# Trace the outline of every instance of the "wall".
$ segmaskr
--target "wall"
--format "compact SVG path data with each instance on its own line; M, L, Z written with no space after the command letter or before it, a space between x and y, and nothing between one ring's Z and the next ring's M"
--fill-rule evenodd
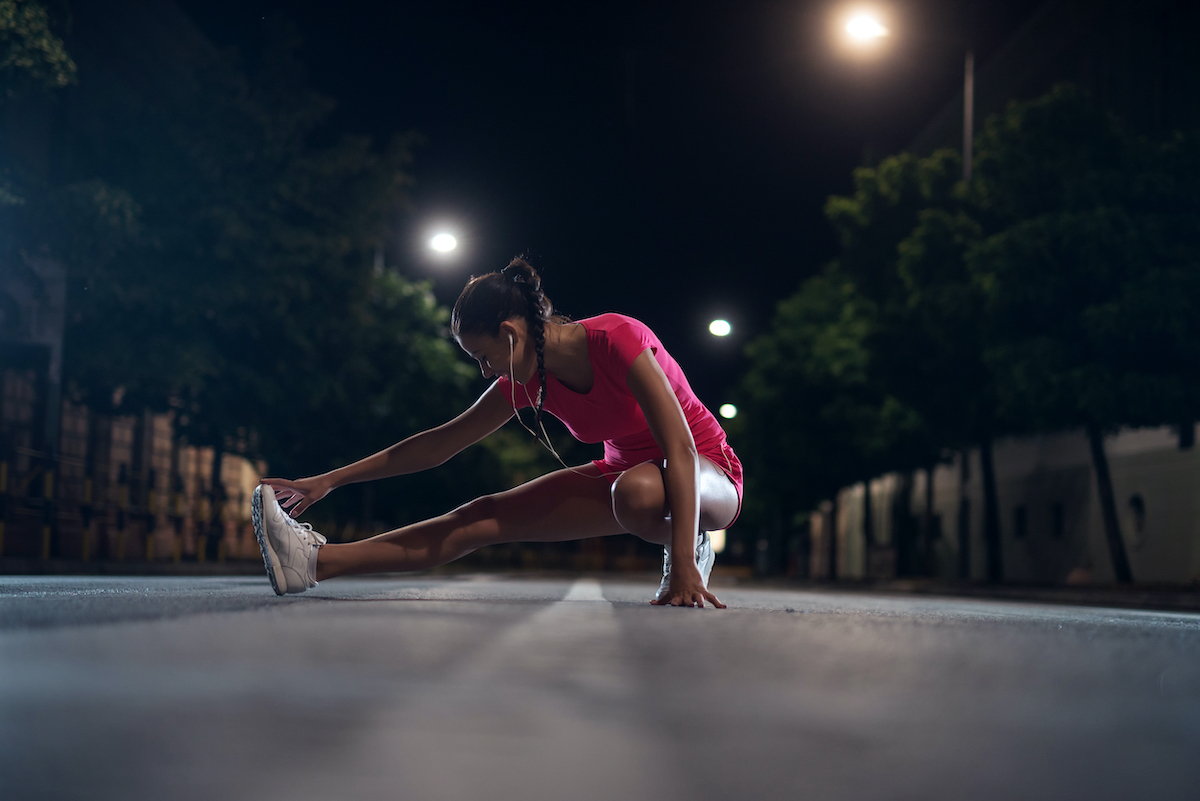
M994 451L1001 535L1002 575L1008 581L1048 584L1113 582L1114 575L1102 521L1095 476L1086 437L1081 431L996 441ZM921 470L909 476L893 474L871 481L873 546L869 548L864 528L863 483L839 492L837 521L839 576L849 578L904 574L985 580L987 572L983 527L983 491L978 450L950 457L933 472L933 526L924 538L918 524L925 505L926 473ZM1126 429L1105 439L1124 545L1137 583L1184 583L1200 581L1200 453L1195 448L1181 449L1174 428ZM818 563L828 559L828 541L823 537L831 525L827 509L814 534L814 576L829 572ZM888 552L896 557L891 571L886 570ZM913 558L905 559L905 537Z

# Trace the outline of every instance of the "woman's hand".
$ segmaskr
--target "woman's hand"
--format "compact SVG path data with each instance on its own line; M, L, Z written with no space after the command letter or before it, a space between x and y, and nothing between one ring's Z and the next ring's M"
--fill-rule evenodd
M694 568L690 571L677 571L673 567L670 577L668 590L659 600L652 600L650 604L693 607L704 608L706 600L716 608L726 608L726 605L704 587L699 571Z
M264 478L261 483L271 486L280 505L294 518L300 515L312 505L326 496L334 487L330 480L322 476L317 476L295 480L272 478Z

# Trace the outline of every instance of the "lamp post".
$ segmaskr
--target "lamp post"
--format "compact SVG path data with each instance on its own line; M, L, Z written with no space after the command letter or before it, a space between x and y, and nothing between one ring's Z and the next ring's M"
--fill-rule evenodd
M963 124L963 182L969 182L972 175L973 149L973 121L974 91L974 57L973 50L968 48L965 55L964 74L964 86L963 97L964 101Z

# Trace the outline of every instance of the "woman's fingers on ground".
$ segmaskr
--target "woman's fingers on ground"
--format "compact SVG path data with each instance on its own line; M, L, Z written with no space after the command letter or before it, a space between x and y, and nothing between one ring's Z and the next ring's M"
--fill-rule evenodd
M728 608L716 596L704 589L701 593L688 593L680 592L649 601L650 605L664 605L703 608L707 600L715 608Z
M676 593L676 594L663 597L659 599L649 601L653 605L664 605L690 607L698 605L703 607L703 599L698 597L691 600L686 600L683 593Z

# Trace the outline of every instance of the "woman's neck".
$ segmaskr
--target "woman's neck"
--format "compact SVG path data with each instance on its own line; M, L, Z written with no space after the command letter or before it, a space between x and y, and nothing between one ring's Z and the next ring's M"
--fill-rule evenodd
M593 379L591 365L589 359L586 328L578 323L547 323L545 329L546 342L544 351L546 369L561 383L577 391L585 392L589 390Z

